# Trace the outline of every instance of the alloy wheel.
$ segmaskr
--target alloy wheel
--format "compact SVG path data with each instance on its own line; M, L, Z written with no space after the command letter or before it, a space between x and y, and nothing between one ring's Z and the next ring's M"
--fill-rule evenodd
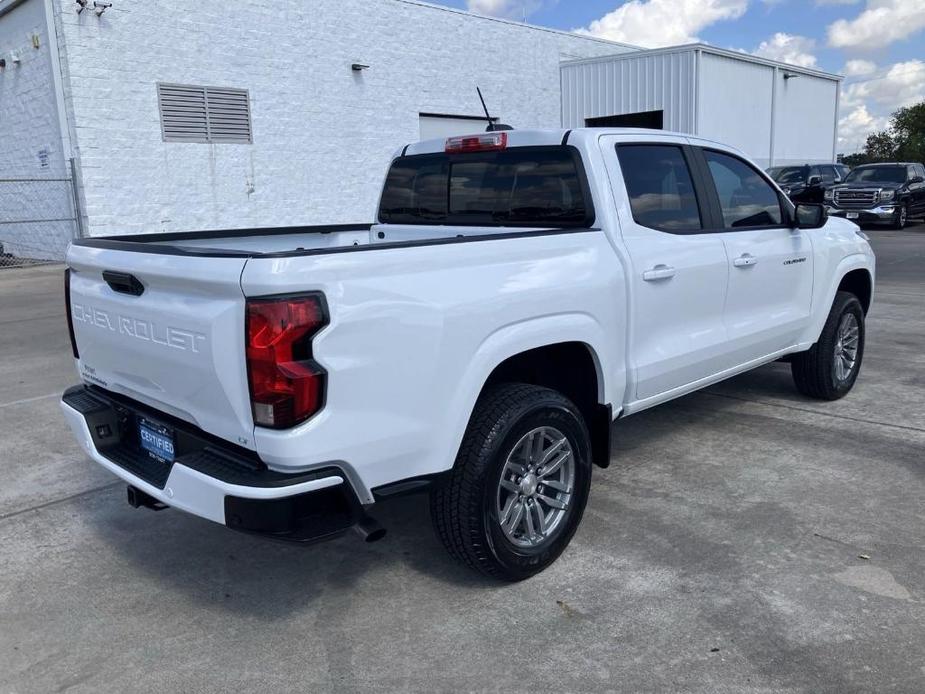
M852 313L845 313L842 317L836 334L834 366L834 373L837 383L843 383L848 381L854 370L857 362L860 334L860 329L857 317Z
M521 548L537 548L549 540L560 526L569 509L575 483L575 455L571 444L566 436L554 427L545 426L531 430L516 443L505 461L496 495L496 508L498 522L505 537L514 545Z

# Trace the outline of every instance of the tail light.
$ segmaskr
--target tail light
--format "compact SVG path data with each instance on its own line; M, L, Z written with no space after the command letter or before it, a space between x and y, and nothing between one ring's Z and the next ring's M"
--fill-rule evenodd
M304 421L323 408L327 373L312 358L312 337L329 322L324 299L321 294L302 295L248 300L246 306L246 349L250 394L255 425L278 429L289 428Z
M481 134L453 137L446 140L445 147L445 153L469 153L491 151L498 151L506 149L507 145L507 132L490 132Z
M66 268L64 275L64 290L66 309L66 314L69 337L72 349L73 357L79 360L79 353L77 347L73 323L72 308L70 294L71 268Z

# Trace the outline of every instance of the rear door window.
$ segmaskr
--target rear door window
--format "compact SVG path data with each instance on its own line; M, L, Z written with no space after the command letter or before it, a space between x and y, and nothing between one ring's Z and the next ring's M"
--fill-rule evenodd
M716 188L725 228L739 228L777 226L782 225L781 203L776 191L766 179L755 169L744 161L736 157L712 150L704 150L703 153Z
M574 147L519 147L497 152L417 155L398 158L393 164L387 178L380 204L379 222L397 224L441 224L456 225L549 227L590 226L594 222L593 206L580 157Z
M617 152L635 223L654 229L674 233L688 233L702 230L703 224L689 168L681 146L674 145L641 144L617 145Z

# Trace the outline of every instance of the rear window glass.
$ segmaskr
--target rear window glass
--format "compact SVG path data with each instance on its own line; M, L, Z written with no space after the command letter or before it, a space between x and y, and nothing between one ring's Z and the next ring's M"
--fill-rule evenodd
M398 224L434 224L500 226L586 226L593 223L593 209L587 194L581 162L576 150L568 147L522 147L498 152L418 155L399 158L393 164L387 178L380 204L379 222Z

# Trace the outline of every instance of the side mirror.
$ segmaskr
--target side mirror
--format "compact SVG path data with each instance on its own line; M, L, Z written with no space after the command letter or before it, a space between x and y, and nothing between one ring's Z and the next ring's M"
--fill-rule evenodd
M796 205L795 212L795 228L802 229L818 229L825 225L828 216L824 206L817 204L801 203Z
M910 184L916 184L920 183L925 182L925 178L924 180L923 177L919 176L913 176L909 181Z
M821 185L823 180L822 176L817 175L809 176L808 182L808 186L812 187L816 186Z

